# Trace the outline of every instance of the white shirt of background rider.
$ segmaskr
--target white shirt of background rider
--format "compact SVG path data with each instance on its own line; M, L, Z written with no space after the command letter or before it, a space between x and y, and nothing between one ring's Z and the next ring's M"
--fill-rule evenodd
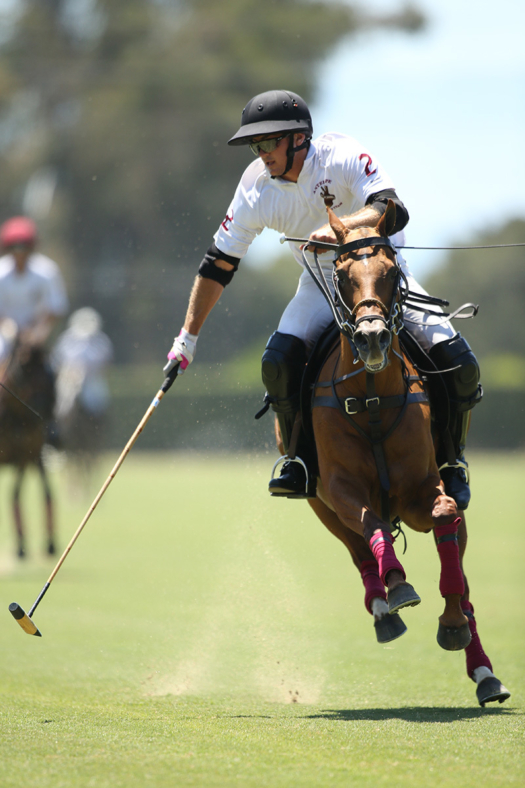
M65 286L61 273L56 263L48 257L40 253L34 252L29 257L25 270L21 273L16 270L14 257L9 253L0 258L0 320L7 318L14 320L20 330L28 327L46 313L59 317L65 315L69 307Z
M244 172L226 216L214 238L217 248L224 253L241 258L245 255L252 241L266 227L292 237L307 238L313 232L328 222L322 191L326 187L334 197L333 209L339 217L350 215L363 208L368 197L384 189L393 189L394 185L377 160L355 139L338 133L327 133L312 142L296 183L276 178L272 180L261 159L257 158ZM303 266L302 255L298 244L289 243L292 253L299 264ZM327 255L322 262L331 265L332 255Z
M107 369L113 358L113 345L108 336L101 330L102 322L97 312L89 307L82 307L70 317L68 329L59 336L51 354L51 361L57 375L57 405L56 410L58 419L67 415L77 396L84 407L90 414L102 414L109 405L110 393L106 375Z

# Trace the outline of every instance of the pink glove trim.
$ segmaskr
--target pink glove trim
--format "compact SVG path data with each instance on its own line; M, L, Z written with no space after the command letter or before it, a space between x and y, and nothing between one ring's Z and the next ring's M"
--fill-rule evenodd
M167 356L168 360L179 360L179 356L181 356L180 365L181 370L185 370L189 365L189 361L181 353L177 354L170 350Z

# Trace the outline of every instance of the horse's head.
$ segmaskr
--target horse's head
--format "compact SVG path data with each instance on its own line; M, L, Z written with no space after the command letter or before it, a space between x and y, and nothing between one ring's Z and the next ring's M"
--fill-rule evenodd
M389 199L387 209L375 228L365 227L348 230L340 219L335 215L330 206L327 207L330 224L339 244L346 245L355 243L355 247L344 251L336 261L335 281L338 294L356 349L368 372L378 373L388 365L388 355L392 340L392 331L397 310L395 302L399 270L391 245L382 245L382 241L368 245L362 239L386 239L392 232L395 225L396 211L394 202Z

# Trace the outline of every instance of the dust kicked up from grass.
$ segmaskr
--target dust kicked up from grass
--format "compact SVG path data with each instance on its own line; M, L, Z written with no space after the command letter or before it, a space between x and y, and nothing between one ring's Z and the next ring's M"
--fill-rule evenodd
M169 670L154 674L145 681L145 694L150 695L201 695L232 692L257 696L268 702L313 704L319 701L326 678L325 671L317 664L311 648L311 632L302 601L304 592L291 564L280 552L266 529L261 514L260 521L228 531L228 542L221 547L220 568L204 608L204 614L194 625L190 642L181 656Z

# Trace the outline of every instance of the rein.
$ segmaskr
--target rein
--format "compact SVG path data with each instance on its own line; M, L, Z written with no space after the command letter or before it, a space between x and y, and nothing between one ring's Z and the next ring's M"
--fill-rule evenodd
M319 262L317 250L313 251L314 258L317 274L312 268L306 255L306 246L301 251L305 267L323 294L329 305L339 330L349 341L354 357L354 363L358 362L359 358L354 342L354 335L360 323L364 321L382 320L388 330L395 335L403 327L401 305L406 302L409 291L407 279L398 263L396 249L388 238L379 236L363 238L341 245L322 242L316 245L336 252L333 263L343 255L369 246L383 246L388 248L393 252L396 269L396 280L394 286L394 293L390 309L378 299L364 299L351 309L345 302L340 287L340 274L334 266L332 274L332 284L337 298L334 298L322 267ZM356 318L356 313L359 308L367 305L377 305L382 310L383 314L366 315ZM307 245L309 239L294 239L285 237L284 240L297 241Z

